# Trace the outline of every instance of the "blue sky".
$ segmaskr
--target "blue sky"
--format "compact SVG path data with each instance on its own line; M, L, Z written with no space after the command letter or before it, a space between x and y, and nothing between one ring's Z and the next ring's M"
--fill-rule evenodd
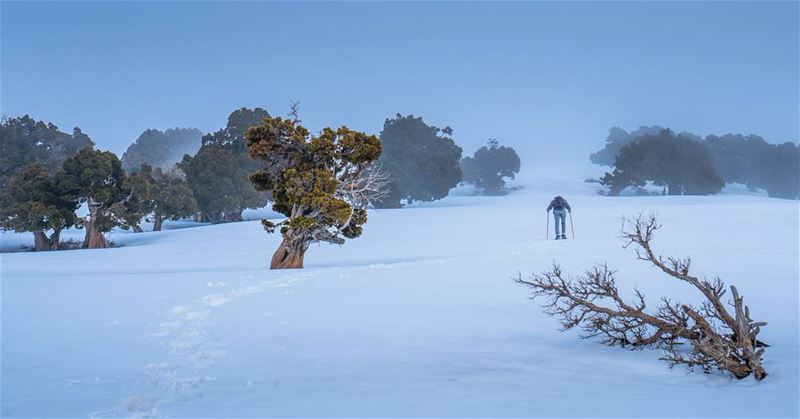
M701 134L735 132L760 134L771 142L798 141L800 108L798 2L706 2L483 3L143 2L30 2L1 2L1 112L8 117L24 114L55 123L65 131L79 125L102 148L121 153L144 129L189 126L211 131L222 127L233 108L261 106L278 115L285 114L291 100L301 101L302 119L313 130L340 124L378 134L385 118L398 113L420 115L435 126L452 126L455 139L470 153L492 136L521 150L524 160L586 161L588 152L601 147L609 127L658 124Z

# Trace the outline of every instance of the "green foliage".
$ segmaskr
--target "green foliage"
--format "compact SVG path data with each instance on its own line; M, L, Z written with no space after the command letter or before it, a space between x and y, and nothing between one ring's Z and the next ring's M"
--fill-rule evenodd
M96 150L88 146L64 161L62 174L59 178L59 185L65 190L69 190L77 196L80 203L87 203L95 227L101 232L107 232L116 226L126 228L131 226L121 216L121 211L118 206L123 205L125 200L130 196L131 191L126 188L126 176L120 161L113 152Z
M132 229L137 232L143 231L140 225L142 219L153 211L154 205L153 199L154 191L154 184L153 171L152 167L146 164L141 164L139 170L123 178L122 187L125 199L112 205L111 211L116 218L119 226L125 229Z
M74 193L60 184L59 179L63 174L50 175L41 162L33 162L28 164L17 171L0 194L0 226L5 230L12 230L18 232L35 232L60 231L75 225L77 219L75 212L78 206L78 198Z
M269 195L253 189L248 179L249 174L259 166L248 154L244 136L247 127L261 123L270 115L260 107L253 110L242 108L229 115L227 127L202 138L202 146L194 157L186 156L179 165L186 176L186 180L191 188L204 219L213 223L229 221L240 221L242 211L247 208L257 208L265 206Z
M176 128L163 131L149 129L143 132L127 149L122 158L123 166L128 173L136 171L144 164L164 169L168 169L180 161L185 154L194 155L200 147L203 134L200 130L193 128Z
M181 172L177 170L171 170L165 171L160 168L156 168L154 172L154 181L152 199L154 217L162 219L177 220L191 216L197 211L197 202L194 197L192 191Z
M278 118L266 118L263 124L250 128L246 134L247 143L251 156L266 164L249 176L256 190L272 192L274 202L273 209L285 215L287 220L278 224L262 220L265 229L271 233L279 226L286 240L305 245L316 240L342 244L345 238L354 238L360 235L367 220L366 201L350 193L348 185L357 185L359 181L381 154L381 144L377 137L368 135L342 127L336 130L325 128L319 136L310 136L308 130L293 120Z
M460 165L463 173L462 182L474 185L486 195L501 195L506 193L504 177L513 179L520 169L520 161L519 157L513 148L505 146L499 146L497 140L491 139L487 144L476 151L472 157L467 156L462 159Z
M386 120L380 138L383 149L379 163L381 168L390 175L389 195L375 203L380 207L402 207L402 199L409 203L415 201L431 201L446 197L451 189L459 183L462 175L459 163L461 158L462 150L451 138L452 131L449 127L441 129L425 124L422 118L397 114L395 118Z
M72 135L59 131L54 124L35 120L26 115L22 117L8 119L0 123L0 188L4 188L6 184L16 171L28 164L37 161L43 163L44 167L54 171L59 170L64 160L84 148L93 145L91 139L78 128L74 128Z
M602 184L609 187L609 195L617 195L627 187L642 187L649 181L656 185L665 186L669 195L704 195L718 193L724 185L724 180L716 173L710 153L704 144L682 134L677 136L669 130L662 130L657 136L645 135L623 147L617 155L613 172L607 173L601 180Z

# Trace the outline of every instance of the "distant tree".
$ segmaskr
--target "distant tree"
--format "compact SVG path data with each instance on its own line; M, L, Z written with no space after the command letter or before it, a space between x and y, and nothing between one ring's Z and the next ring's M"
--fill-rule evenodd
M16 171L28 164L36 161L42 162L44 167L54 172L59 170L64 160L84 148L93 145L91 139L78 128L74 128L71 135L58 130L58 127L50 123L35 120L26 115L18 118L4 119L0 125L0 188L3 188Z
M601 179L601 183L609 187L609 195L616 195L629 186L642 187L649 181L656 185L665 186L669 195L704 195L718 193L724 185L724 180L715 172L711 155L704 144L684 135L675 135L671 130L664 130L656 136L646 135L623 147L617 155L613 172L607 174Z
M762 137L755 135L728 134L720 136L710 135L705 138L694 134L683 132L677 136L703 144L712 158L714 170L728 184L733 183L744 184L750 191L765 190L770 197L790 199L800 199L800 148L796 143L773 144L766 142ZM657 126L648 127L644 126L631 133L617 127L611 129L604 149L592 154L590 158L593 163L626 168L617 174L612 185L610 175L606 175L606 185L610 187L610 193L615 194L629 186L641 191L644 184L643 174L635 171L642 169L652 170L652 165L642 160L643 156L637 156L632 151L620 161L620 152L626 146L642 136L660 136L661 128ZM650 160L657 156L649 156Z
M768 145L761 137L736 135L727 134L721 137L710 135L706 138L706 144L712 156L717 171L728 183L739 183L745 185L752 190L756 190L759 182L756 178L757 170L756 160L762 160L750 154L758 151L760 144Z
M78 206L78 200L76 196L61 186L58 181L61 174L52 175L48 173L43 164L39 161L30 163L18 170L8 183L0 192L0 226L5 230L12 230L18 232L30 232L34 234L35 249L39 251L52 250L58 250L60 242L60 235L63 230L72 226L78 221L75 212Z
M751 190L764 189L772 197L791 199L798 199L800 195L800 150L797 145L789 142L777 145L768 143L761 137L754 135L747 136L729 134L722 136L709 135L704 142L710 151L716 169L726 182L744 184Z
M795 200L800 199L800 146L790 142L787 142L774 146L772 153L774 157L767 166L767 182L763 185L770 197L774 197Z
M460 164L463 175L462 182L474 185L486 195L501 195L506 193L504 177L512 179L520 169L520 161L519 157L513 148L506 146L499 146L495 139L490 139L487 144L476 151L472 157L467 156L462 159Z
M268 195L253 189L247 175L258 167L257 163L249 156L245 142L244 135L247 128L262 123L269 115L263 108L250 109L242 108L229 115L227 127L203 137L201 148L195 156L185 156L179 166L186 176L186 180L191 188L201 213L201 220L215 223L241 221L243 210L247 208L259 208L266 205Z
M114 205L121 205L130 195L131 191L125 187L126 183L126 177L120 160L111 152L104 152L88 147L83 149L63 162L63 176L59 176L60 186L78 196L80 203L86 203L90 214L81 222L86 231L86 236L83 244L83 248L105 248L109 246L104 234L117 226L127 226L119 217L119 212Z
M609 131L604 148L590 155L591 162L595 164L609 166L614 166L616 156L623 147L638 138L645 135L657 135L665 128L658 126L640 126L638 129L631 132L630 133L619 127L612 127Z
M160 168L156 168L154 172L154 185L152 197L153 207L152 217L153 225L153 231L161 231L164 220L178 220L193 215L197 210L197 203L183 173L177 169L167 170L165 171Z
M376 206L386 208L401 208L403 199L408 203L415 201L431 201L446 197L451 189L461 181L462 172L459 166L462 150L451 138L452 130L448 127L441 129L425 124L422 118L397 114L395 118L386 120L380 138L383 149L379 164L390 176L389 192L382 200L375 202Z
M271 233L278 227L284 239L271 259L270 269L302 268L306 251L311 243L320 242L343 244L346 238L358 238L367 219L367 206L384 188L380 174L372 168L381 153L381 144L377 137L343 127L336 130L325 128L319 136L311 136L306 128L291 119L266 118L262 124L248 129L246 136L251 156L266 164L249 176L257 190L271 192L275 201L272 209L285 215L287 219L279 223L262 220L265 229Z
M162 132L155 129L149 129L143 132L127 149L122 158L123 166L128 173L136 171L144 164L164 169L168 169L180 161L185 154L194 155L201 145L202 132L195 128L173 128Z

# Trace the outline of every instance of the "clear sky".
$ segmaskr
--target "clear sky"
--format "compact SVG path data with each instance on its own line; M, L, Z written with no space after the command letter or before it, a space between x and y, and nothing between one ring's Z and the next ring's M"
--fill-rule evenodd
M291 100L300 101L303 121L314 131L329 125L343 125L378 134L385 118L398 113L420 115L435 126L452 126L455 140L471 153L491 136L520 149L524 161L586 161L588 152L601 147L610 126L633 129L640 125L657 124L700 134L736 132L760 134L770 142L799 141L800 43L798 2L739 2L447 3L99 2L2 2L1 109L5 116L29 115L54 123L65 131L79 125L102 148L121 153L145 128L194 127L210 132L223 126L229 113L239 107L264 107L276 116L285 114Z

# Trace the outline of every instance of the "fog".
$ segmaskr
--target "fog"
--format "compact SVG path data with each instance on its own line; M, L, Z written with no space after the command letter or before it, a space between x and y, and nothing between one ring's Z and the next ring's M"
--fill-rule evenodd
M222 128L232 109L261 106L275 115L284 115L292 101L300 101L302 122L312 129L342 125L378 134L385 119L399 113L421 116L431 125L454 128L453 137L468 156L492 137L519 150L523 173L533 168L588 164L588 154L601 148L612 125L631 131L642 125L658 125L701 135L735 133L760 135L770 142L799 141L798 3L543 3L379 3L112 3L2 3L2 113L8 117L24 114L57 124L63 131L79 125L99 146L120 154L147 128L196 127L207 133Z

